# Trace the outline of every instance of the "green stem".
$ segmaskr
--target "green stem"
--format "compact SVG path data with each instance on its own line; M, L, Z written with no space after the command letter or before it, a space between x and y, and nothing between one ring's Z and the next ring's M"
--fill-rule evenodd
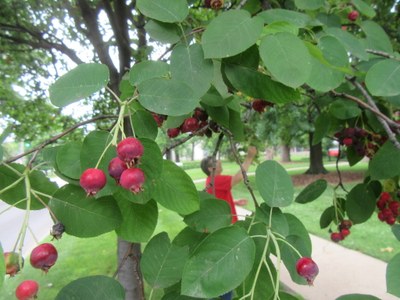
M299 251L285 239L283 238L276 238L277 241L280 241L284 243L290 247L299 257L299 258L303 257Z
M1 210L0 215L6 212L14 207L20 203L21 203L27 199L25 198L24 198L20 200L13 204L14 205L9 205L9 207L8 207L2 211Z
M9 169L20 177L21 177L24 175L21 173L17 170L9 165L10 164L5 163L3 164L2 162L2 166L3 165Z
M21 177L11 184L4 188L5 189L0 190L0 195L10 189L14 187L21 182L24 178L21 174L22 177Z
M257 279L259 276L263 263L265 255L266 256L269 245L270 237L269 233L267 236L267 238L263 251L260 261L259 265L258 265L256 273L254 277L253 284L250 292L251 294L251 298L249 299L253 300L255 288L256 288ZM271 278L272 283L273 282L273 278Z
M270 229L268 229L268 233L271 237L271 239L275 247L276 251L277 262L277 266L276 268L277 274L275 288L274 300L279 298L280 277L281 259L281 255L279 245L276 239L276 238Z

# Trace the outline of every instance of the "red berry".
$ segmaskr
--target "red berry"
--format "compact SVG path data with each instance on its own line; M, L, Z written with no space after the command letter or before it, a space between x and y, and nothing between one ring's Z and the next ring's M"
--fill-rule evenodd
M154 113L152 113L152 115L154 119L157 124L158 127L161 127L165 119L165 117L161 115Z
M167 134L169 138L174 138L178 136L179 136L180 132L180 128L170 128L167 130Z
M141 142L137 139L132 137L129 137L125 139L118 143L117 148L117 154L120 159L130 164L141 157L143 155L144 149L144 148Z
M387 201L383 199L379 199L377 202L377 204L376 204L379 209L381 210L385 208L387 203Z
M396 222L396 218L392 215L392 216L386 218L386 222L388 225L392 225Z
M21 283L20 283L16 289L15 294L18 300L32 300L36 298L39 288L39 286L37 282L33 280L26 280Z
M343 240L343 236L338 232L333 232L330 237L332 241L337 243L338 242Z
M110 162L108 166L108 172L110 176L114 178L118 183L119 181L120 177L123 171L127 169L127 167L126 163L119 158L118 157L114 157Z
M252 108L256 111L260 113L264 112L267 106L268 106L268 102L265 101L261 99L256 99L252 101Z
M382 208L382 212L385 220L387 220L389 218L393 217L393 215L392 211L388 208L384 208L383 210Z
M389 204L389 208L392 212L395 217L397 217L399 213L400 203L400 202L396 201L391 201Z
M306 279L309 285L312 285L315 278L318 274L319 273L319 269L317 265L311 258L307 257L302 257L297 261L296 266L296 270L298 274L302 277Z
M345 238L350 234L350 230L345 228L341 229L340 233L343 239Z
M143 190L142 187L144 183L145 179L145 178L144 174L142 170L138 168L131 168L122 172L120 179L120 185L124 188L130 190L134 193L137 193Z
M17 274L20 270L20 257L18 253L14 252L4 252L4 259L6 270L6 274L10 275L10 277L12 277ZM21 256L21 261L23 265L23 259Z
M208 115L205 110L204 110L201 108L197 107L194 112L193 117L200 121L206 121L208 119Z
M350 12L347 17L349 18L347 19L353 22L356 21L359 16L359 12L355 10L354 10Z
M184 123L182 124L181 129L182 133L191 132L196 131L199 127L199 123L197 119L192 117L185 119Z
M343 144L347 146L349 146L353 144L353 142L352 138L348 137L343 139Z
M208 8L216 9L220 9L223 5L224 4L224 0L205 0L204 2L204 6Z
M90 168L85 170L82 174L80 178L80 183L81 187L85 190L88 195L94 195L105 186L107 180L105 174L102 170L94 168Z
M36 268L40 269L46 272L54 265L58 257L58 254L56 249L52 244L48 243L43 243L32 250L30 257L30 262L33 267Z
M391 197L390 193L386 192L382 192L380 196L380 200L385 201L385 202L390 200L391 198Z
M340 231L342 229L350 229L352 227L352 223L351 220L342 220L339 226Z
M385 222L385 217L382 211L381 210L378 214L378 219L383 222L384 220Z

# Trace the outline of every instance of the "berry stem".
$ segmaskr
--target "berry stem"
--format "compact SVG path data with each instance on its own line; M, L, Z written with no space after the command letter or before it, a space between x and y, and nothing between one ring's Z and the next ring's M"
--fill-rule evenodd
M50 199L53 197L49 195L32 189L31 191L32 193L35 197L37 199L44 205L49 212L52 218L55 223L58 223L59 221L48 205L38 196L40 195L46 197Z
M270 237L275 247L276 253L277 263L276 267L276 271L277 273L275 286L274 290L275 292L273 300L279 299L279 294L280 278L281 258L281 254L278 242L275 236L271 230L269 228L268 231L268 235L270 235Z
M11 189L17 185L23 180L24 180L24 177L20 177L20 178L16 180L16 181L4 188L5 189L0 190L0 195L7 191L7 190Z

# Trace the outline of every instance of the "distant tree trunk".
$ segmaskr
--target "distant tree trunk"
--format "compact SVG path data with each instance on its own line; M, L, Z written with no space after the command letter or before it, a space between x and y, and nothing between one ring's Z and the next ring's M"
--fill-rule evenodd
M193 142L191 143L192 147L191 156L191 161L194 161L195 151L195 143Z
M175 150L175 160L176 162L180 162L180 158L179 153L176 148Z
M325 174L329 172L324 168L323 161L323 157L322 144L320 143L313 145L312 142L313 138L313 134L311 131L309 134L310 158L309 156L310 163L309 168L305 173L308 174Z
M284 162L291 162L290 151L290 146L288 145L281 145L281 161Z
M272 160L274 157L274 148L266 148L265 151L265 159L268 160Z
M168 149L165 154L166 155L166 159L168 160L172 160L172 153L170 149Z

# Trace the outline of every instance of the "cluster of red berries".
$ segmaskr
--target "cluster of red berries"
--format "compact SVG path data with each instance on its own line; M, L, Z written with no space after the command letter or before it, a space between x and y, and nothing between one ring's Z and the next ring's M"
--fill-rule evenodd
M50 243L43 243L34 248L31 253L30 258L30 262L32 267L43 270L46 274L52 266L56 263L58 257L58 253L55 247ZM39 289L39 285L36 281L32 280L25 280L18 285L16 289L15 294L18 300L26 300L35 299L37 295ZM12 277L18 273L23 265L23 260L18 253L14 252L4 252L4 258L6 269L6 273ZM22 263L22 266L20 264L20 259Z
M318 265L310 258L308 257L302 257L297 261L296 266L296 270L299 275L307 280L308 285L313 285L313 282L316 276L318 275L319 271Z
M350 235L350 229L352 226L352 222L349 220L342 220L340 224L338 226L338 232L332 232L330 237L333 242L339 242L343 240L349 235Z
M274 103L261 99L254 99L251 103L252 109L260 113L266 112L265 111L267 107L271 107L275 104Z
M393 198L390 193L386 192L382 192L377 202L377 208L379 209L378 216L379 220L383 222L385 222L389 225L393 225L396 221L399 214L400 202L394 199Z
M211 8L216 10L222 8L224 4L224 0L205 0L204 2L204 6L207 8Z
M204 109L197 107L194 111L191 117L185 119L182 124L178 127L174 128L170 128L167 130L167 134L169 138L174 138L178 136L182 133L196 132L196 131L209 125L208 119L208 115ZM207 128L204 133L207 137L211 137L212 133L211 129Z
M141 142L137 139L129 136L117 144L117 157L113 158L109 163L108 168L109 175L114 178L119 185L135 193L142 191L142 187L145 181L145 176L143 171L137 167L140 159L144 152L144 148ZM102 170L94 168L89 168L83 172L80 178L80 185L86 192L88 196L94 195L106 185L107 179L105 174Z
M362 128L353 127L355 128L348 127L350 128L345 128L334 135L338 140L341 145L348 147L352 147L359 156L366 156L372 158L375 154L379 148L388 138L379 134L372 133Z

